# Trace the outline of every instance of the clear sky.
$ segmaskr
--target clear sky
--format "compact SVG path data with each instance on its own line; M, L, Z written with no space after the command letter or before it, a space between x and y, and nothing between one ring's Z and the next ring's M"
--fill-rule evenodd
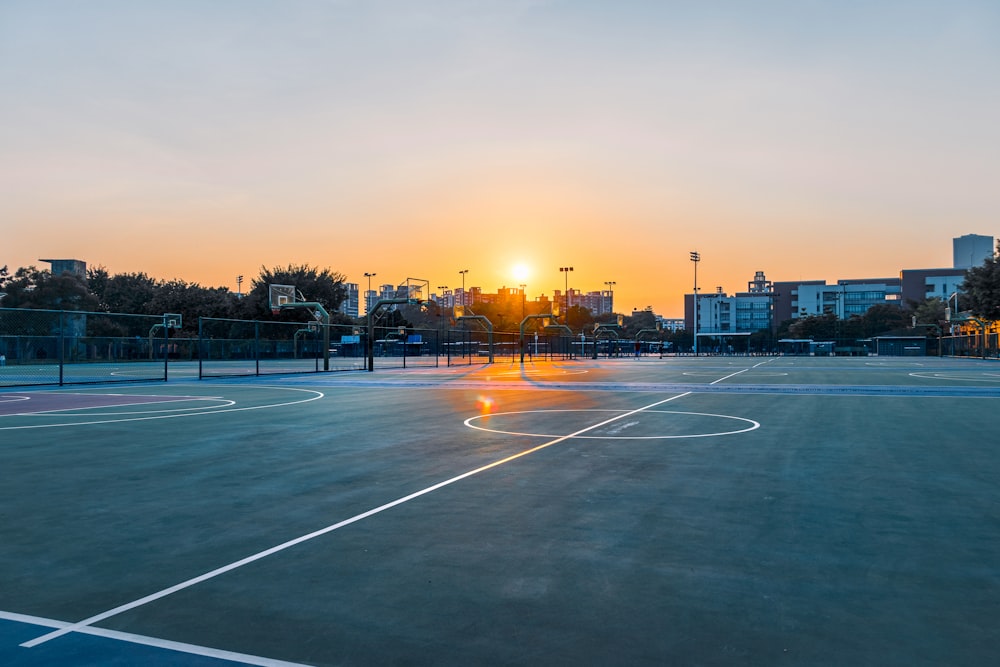
M759 269L774 281L897 276L900 269L951 266L951 237L971 233L1000 236L1000 3L995 0L663 1L613 0L0 0L0 264L14 268L52 257L82 259L110 270L236 288L236 276L290 263L332 268L365 287L364 271L377 273L375 284L421 277L436 286L475 285L487 291L518 284L512 266L526 263L528 296L563 288L560 266L574 266L569 286L590 292L614 280L618 312L649 306L666 317L682 315L682 294L692 290L691 249L700 251L699 287L740 291Z

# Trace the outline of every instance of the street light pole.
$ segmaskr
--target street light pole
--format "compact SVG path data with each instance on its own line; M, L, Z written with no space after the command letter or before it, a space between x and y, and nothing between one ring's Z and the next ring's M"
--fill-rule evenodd
M459 271L462 277L462 306L466 306L465 278L469 270L465 269Z
M697 267L700 260L700 253L696 251L689 252L691 261L694 263L694 283L693 306L693 347L694 355L698 357L698 342L697 338L698 330L698 301L697 272Z
M565 295L566 303L567 319L568 317L568 313L571 306L570 299L568 291L568 277L569 273L573 271L573 267L559 267L560 272L564 273L565 279Z
M368 280L368 288L366 294L366 315L371 307L370 297L371 287L371 278L377 275L373 272L365 272L364 275Z

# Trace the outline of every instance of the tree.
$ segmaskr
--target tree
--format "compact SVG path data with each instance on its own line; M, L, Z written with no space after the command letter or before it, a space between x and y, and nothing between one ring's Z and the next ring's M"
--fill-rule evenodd
M87 279L88 289L98 298L98 310L107 311L105 297L111 277L107 269L103 265L87 269Z
M147 310L150 314L159 315L167 313L174 313L182 315L182 328L189 334L195 334L198 329L198 317L223 318L231 318L236 305L236 297L226 288L205 288L196 283L188 283L177 279L169 281L161 282L157 285Z
M77 311L96 310L98 303L96 297L89 291L85 280L74 274L66 272L54 277L48 270L40 270L33 266L18 268L13 276L6 276L2 287L7 294L4 300L4 306L14 308L56 310L73 310Z
M592 325L594 320L592 312L589 308L574 304L565 313L563 320L567 326L576 331L581 331L589 327L587 325Z
M946 319L946 302L937 296L915 305L913 309L913 313L916 317L917 323L939 325Z
M1000 264L995 256L986 259L981 266L970 268L966 273L966 277L959 289L967 296L968 308L975 317L992 321L1000 320ZM1000 253L1000 240L996 248Z
M881 304L869 308L862 316L862 336L869 337L895 330L905 328L910 325L911 311L889 304Z
M636 311L630 316L624 317L624 333L626 337L631 338L635 337L640 330L647 329L655 329L656 325L656 319L654 313L650 310Z
M142 272L117 274L107 279L103 286L103 294L98 294L101 302L101 308L108 312L138 314L158 314L151 310L151 305L159 287L158 282ZM92 284L96 287L101 288L101 279L98 274Z
M788 335L794 339L833 340L837 338L838 328L838 319L833 313L827 313L820 315L811 315L797 319L788 326Z
M274 319L286 321L305 321L309 314L299 309L287 309L277 316L273 316L270 310L268 290L270 284L291 285L302 295L306 301L320 303L331 316L331 322L348 294L344 285L345 276L328 268L322 270L306 265L289 265L287 267L261 268L260 274L253 280L251 289L244 298L240 300L238 309L241 316L250 319Z

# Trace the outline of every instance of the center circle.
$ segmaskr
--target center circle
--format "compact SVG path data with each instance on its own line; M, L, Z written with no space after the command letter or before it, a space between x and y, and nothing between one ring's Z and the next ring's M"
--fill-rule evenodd
M694 438L740 434L760 428L760 423L750 419L735 416L681 411L651 410L634 411L630 410L596 409L559 409L547 410L517 411L477 415L464 420L464 425L474 429L499 434L520 436L554 438L636 440L652 440ZM664 433L653 435L620 435L621 432L640 423L626 418L618 419L610 418L588 427L578 428L575 432L584 431L579 435L522 431L503 428L495 428L475 423L479 421L507 417L513 420L519 417L528 417L535 415L555 416L572 413L618 413L624 416L640 417L651 414L662 415L672 415L688 422L687 427L703 426L702 422L724 420L738 422L745 427L726 430L710 430L705 427L704 432ZM599 429L605 429L609 433L598 435L588 434Z

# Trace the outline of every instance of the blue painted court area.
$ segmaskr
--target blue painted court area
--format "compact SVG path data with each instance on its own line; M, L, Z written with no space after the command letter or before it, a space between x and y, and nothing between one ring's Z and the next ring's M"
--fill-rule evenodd
M0 665L567 665L594 664L663 665L983 665L1000 653L1000 464L994 435L1000 426L1000 365L975 359L648 358L184 381L0 390Z

